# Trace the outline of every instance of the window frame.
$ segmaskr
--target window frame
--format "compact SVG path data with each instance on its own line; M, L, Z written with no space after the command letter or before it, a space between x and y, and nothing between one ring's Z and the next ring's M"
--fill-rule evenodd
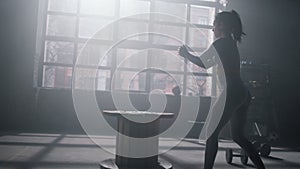
M34 74L34 86L40 88L61 89L58 87L45 87L43 83L44 74L43 70L44 66L50 66L71 67L73 73L75 63L78 56L78 52L79 44L87 42L87 38L79 37L79 33L80 19L85 17L92 18L96 18L103 17L107 19L116 19L120 18L120 0L115 0L115 13L113 17L106 17L102 16L81 14L80 9L80 2L83 0L77 0L77 9L75 13L60 12L54 11L49 11L48 8L49 0L40 0L39 3L38 19L36 52ZM73 53L74 55L72 64L58 63L50 63L44 61L45 53L45 47L46 41L61 42L70 42L74 44ZM75 33L74 37L69 37L51 36L47 35L47 17L50 15L76 16L75 27ZM191 15L191 6L201 6L215 8L215 14L225 8L219 2L219 0L214 1L200 0L139 0L142 1L150 2L150 12L155 12L155 1L183 4L186 4L186 20L190 23ZM140 23L148 23L148 27L149 31L153 30L154 24L173 26L177 26L185 28L185 34L184 41L189 43L189 31L192 25L202 29L211 29L212 25L193 24L162 21L157 21L150 16L149 20L145 19L135 19L131 18L125 19L131 22ZM188 72L186 64L185 63L183 71L167 71L173 75L183 75L182 94L184 95L188 95L187 90L187 77L191 75L202 76L208 76L212 77L211 96L216 96L216 78L214 74L210 73ZM178 46L155 44L153 44L153 39L150 35L148 42L138 41L128 41L128 43L121 45L120 48L133 49L138 49L146 47L164 49L173 51L177 50ZM117 49L113 49L111 53L111 66L93 66L85 65L77 66L80 68L99 69L110 70L110 82L111 84L113 72L116 70ZM112 40L105 40L97 39L93 40L96 44L111 45L118 40L118 27L114 27L113 31ZM151 80L151 72L146 72L146 93L150 91L151 86L149 83ZM118 68L118 70L131 71L136 71L140 69L132 68ZM148 58L146 62L148 68L150 65L149 59L152 55L150 51L146 57ZM112 89L106 88L107 91L116 90L114 85ZM198 51L206 50L203 48L194 48ZM71 85L70 87L62 89L71 89Z

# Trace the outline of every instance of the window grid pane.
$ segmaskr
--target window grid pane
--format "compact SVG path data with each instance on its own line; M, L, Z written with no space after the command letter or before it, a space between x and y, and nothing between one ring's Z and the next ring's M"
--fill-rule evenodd
M211 88L212 84L212 77L202 76L188 76L187 81L188 81L187 90L186 88L187 95L192 96L211 96L212 94Z
M79 37L82 38L91 39L89 38L96 39L101 39L108 40L112 40L113 34L112 30L109 30L106 28L108 24L109 24L111 20L107 19L99 18L97 18L81 17L79 20Z
M176 87L177 86L181 87L183 83L183 76L179 75L170 74L164 73L152 73L151 76L151 90L159 90L163 92L165 94L173 94L172 89Z
M162 13L171 16L160 15L156 15L155 20L157 21L176 22L183 23L186 21L187 11L187 4L179 3L173 3L161 1L155 1L154 5L155 5L154 13L155 12Z
M76 17L72 16L54 15L48 15L48 16L47 35L54 36L73 37L75 37L76 19Z
M65 12L68 13L75 13L77 12L77 8L78 0L49 0L48 9L48 11Z
M121 0L120 3L120 16L123 17L135 15L143 13L149 13L150 11L150 2L146 1L136 0ZM149 16L135 16L132 18L143 19L149 19Z
M92 90L94 89L99 90L108 90L108 88L110 84L110 71L108 70L91 69L85 68L76 68L75 73L76 74L75 79L75 89L79 89Z
M191 23L195 24L206 25L213 25L214 16L215 12L215 8L210 7L206 7L202 6L191 5L191 20L190 18Z
M71 64L73 63L74 51L74 43L68 42L60 42L50 41L46 41L45 46L45 53L44 58L45 58L44 62L53 63L58 63Z
M186 31L185 27L175 26L159 24L155 24L154 27L154 31L162 35L155 35L153 36L154 42L152 43L157 44L168 45L177 46L181 46L185 39L185 31Z
M49 66L48 66L44 66L43 71L43 85L44 87L57 88L70 88L71 86L72 72L72 68L70 67Z
M117 67L137 68L146 68L147 54L148 54L147 50L143 50L125 49L121 49L121 48L117 50Z
M183 59L177 53L176 48L184 43L186 39L189 46L203 49L208 47L211 43L213 39L213 34L211 30L207 28L196 28L190 25L188 30L185 25L186 20L190 20L192 24L212 26L215 11L219 10L214 7L208 7L185 3L172 3L161 0L157 1L125 0L114 0L106 1L104 5L102 0L48 0L48 7L46 31L46 36L65 38L67 42L61 41L45 41L44 56L44 63L50 63L55 66L43 66L43 87L64 88L69 88L71 84L72 68L61 65L73 64L75 55L84 55L77 61L80 65L93 66L103 66L108 68L97 70L99 77L94 77L97 90L109 90L111 72L110 68L113 57L110 55L103 57L103 51L107 50L109 46L94 45L88 44L85 48L83 43L69 42L70 38L77 39L79 38L86 39L90 38L113 41L119 39L123 39L135 32L146 32L153 27L155 32L160 32L166 36L151 35L151 39L147 34L132 37L127 41L150 42L148 48L152 48L156 45L161 45L171 49L157 50L149 52L136 49L129 49L130 45L125 48L116 47L111 54L116 55L117 66L128 68L142 68L149 66L162 69L162 70L182 73L175 75L180 83L178 85L182 87L186 78L186 86L195 90L195 86L199 85L200 82L205 81L205 85L201 87L202 92L189 92L188 89L183 89L187 94L198 95L211 95L211 91L212 77L198 76L195 85L185 71ZM122 83L116 85L115 88L125 90L139 90L144 91L165 87L163 93L172 94L172 89L177 85L172 82L168 83L171 80L166 80L165 84L159 83L166 75L150 72L150 89L146 89L147 73L138 73L131 71L120 70L117 74ZM158 15L154 17L153 23L148 15L138 16L132 17L139 20L125 20L120 23L118 29L110 29L97 33L99 30L113 20L107 17L115 18L116 12L121 17L134 15L140 13L150 12L151 3L153 3L153 11L164 13L171 16L162 15ZM81 68L78 81L82 84L76 87L83 89L87 89L91 87L91 78L89 74L96 69ZM208 73L213 73L213 68L207 71L189 63L189 66L193 72ZM117 35L118 39L113 39L113 34ZM103 59L99 65L99 58ZM203 0L214 2L216 0ZM150 60L150 64L146 62Z
M169 71L179 71L183 72L184 68L184 59L180 56L179 56L177 51L157 50L152 50L151 63L151 67L154 67L162 70Z
M111 66L110 57L110 53L106 53L109 51L109 46L107 46L99 44L91 44L93 43L85 44L82 43L78 44L78 53L77 51L79 58L78 56L77 63L78 65L97 66Z
M144 72L126 71L116 71L114 78L114 85L116 90L124 90L129 91L127 90L142 91L146 91L146 73Z
M80 13L85 14L91 15L108 16L114 16L115 9L116 3L115 5L115 0L104 0L106 1L100 0L81 0Z

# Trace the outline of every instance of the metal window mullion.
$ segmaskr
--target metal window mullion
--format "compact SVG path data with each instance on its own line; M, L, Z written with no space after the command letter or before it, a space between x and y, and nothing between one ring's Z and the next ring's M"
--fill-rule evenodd
M45 1L40 1L40 3L45 3L40 6L41 8L42 6L42 10L43 19L45 20L41 21L42 23L42 38L41 43L42 41L41 47L41 51L40 55L41 55L39 59L38 74L38 85L39 87L43 87L43 80L44 75L43 71L45 55L45 47L46 39L45 41L47 27L48 17L47 12L48 8L48 4L49 4L48 0L43 0Z
M155 0L150 0L150 12L149 21L148 30L149 32L153 32L154 30L154 15L152 14L155 10L155 3L154 5ZM149 93L150 93L151 87L151 72L147 71L146 70L146 74L145 91ZM153 52L150 50L148 50L147 53L147 58L146 67L149 68L150 68L152 64L152 60ZM152 46L153 42L153 36L150 36L153 34L148 34L148 41L151 46Z
M72 79L76 77L73 77L74 74L75 76L75 73L74 73L76 66L75 68L76 61L78 57L78 45L79 31L80 17L79 19L80 11L81 0L78 0L77 3L76 19L75 26L75 40L73 41L74 45L73 54L74 52L73 59L73 64L72 75ZM73 86L72 87L74 80L72 80L71 89Z
M117 64L117 50L115 47L111 52L111 65L110 82L110 91L115 90L116 87L115 84L111 83L113 82L113 75L116 76L116 75L114 75L116 72ZM115 22L113 25L113 41L114 43L118 41L119 27L119 22ZM120 1L122 0L116 0L114 17L115 19L119 19L120 15Z
M56 41L71 42L69 43L75 42L80 43L84 43L89 40L89 42L94 44L109 45L113 44L113 41L111 40L94 39L81 38L79 37L80 38L71 37L55 36L45 36L44 40L45 38L46 42L47 40L52 41Z
M139 41L130 40L126 41L126 43L119 44L120 49L121 48L128 49L143 49L148 48L163 49L172 51L176 51L178 48L178 46L169 45L157 44L151 44L147 42L143 41ZM205 50L207 48L194 48L194 51L201 52Z
M198 24L194 24L193 22L193 26L197 28L204 29L211 29L214 27L212 25L206 24L208 25Z
M99 15L95 15L89 14L80 13L79 16L84 18L99 19L104 19L111 20L115 19L114 16Z
M93 69L97 69L101 70L101 69L105 70L109 70L112 68L108 66L104 66L92 65L87 65L82 64L75 66L79 68Z
M148 23L148 19L133 18L128 17L125 17L121 19L127 22L135 22L144 23Z
M212 72L213 70L212 75L213 73L212 78L212 83L211 94L212 96L216 96L217 94L217 81L218 83L217 77L217 73L218 69L217 71L218 68L214 66ZM215 15L217 15L218 11L219 13L220 8L221 7L216 4L215 9ZM219 2L214 2L217 3Z
M57 11L48 11L47 9L47 13L48 15L57 16L76 16L76 13L72 13Z
M183 82L182 86L183 85L182 89L183 93L183 95L186 95L187 93L187 70L188 72L187 68L187 60L188 59L184 58L184 61L186 64L184 64L184 69ZM189 25L190 19L191 5L189 4L187 4L187 14L186 18L187 16L186 21L187 19L188 23L186 23L186 32L185 37L186 35L185 39L185 43L186 45L189 41Z
M191 4L200 6L211 7L215 7L215 3L217 2L213 2L201 0L160 0L158 1L169 2L173 3L186 4Z

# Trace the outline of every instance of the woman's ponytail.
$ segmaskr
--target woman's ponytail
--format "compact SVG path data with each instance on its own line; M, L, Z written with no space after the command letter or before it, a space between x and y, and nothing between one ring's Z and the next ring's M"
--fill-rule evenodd
M232 31L233 37L236 41L241 42L242 38L243 35L247 35L243 32L243 29L242 24L239 14L234 10L231 11L232 19Z

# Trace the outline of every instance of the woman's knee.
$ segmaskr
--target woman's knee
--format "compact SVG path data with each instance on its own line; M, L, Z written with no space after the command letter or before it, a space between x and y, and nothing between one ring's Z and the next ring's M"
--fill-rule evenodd
M207 140L207 144L213 144L218 142L218 135L216 134L212 134Z

